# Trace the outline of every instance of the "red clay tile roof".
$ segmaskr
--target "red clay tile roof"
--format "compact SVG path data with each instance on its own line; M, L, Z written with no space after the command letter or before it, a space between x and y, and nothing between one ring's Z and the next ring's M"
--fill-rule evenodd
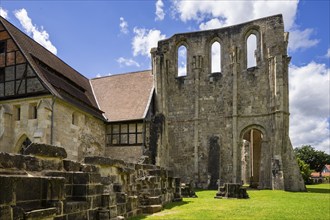
M320 177L320 173L318 172L313 172L310 174L312 175L310 176L315 178L316 177ZM330 176L330 173L322 173L322 177L326 177Z
M95 78L91 80L95 95L97 99L99 105L101 109L105 112L105 116L112 122L117 121L122 121L143 119L146 115L149 108L153 92L153 77L150 70L145 71L131 73L114 75L106 77Z
M52 94L60 98L73 104L75 103L79 103L79 107L99 118L103 118L102 113L99 109L92 90L89 79L88 79L75 70L49 51L21 31L9 22L0 16L0 22L1 22L22 52L43 83Z
M330 171L330 164L326 164L325 167L328 168L326 169Z

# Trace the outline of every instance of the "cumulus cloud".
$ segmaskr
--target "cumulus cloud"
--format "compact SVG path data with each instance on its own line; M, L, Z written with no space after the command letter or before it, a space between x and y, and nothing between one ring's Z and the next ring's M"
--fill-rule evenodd
M163 0L157 0L155 7L156 5L156 13L155 11L156 16L155 20L163 20L165 16L165 13L163 9L164 5L162 1Z
M0 8L0 16L1 16L6 19L8 18L8 11L4 9L1 7Z
M19 21L23 27L25 31L28 35L32 36L33 39L54 54L58 53L56 48L51 42L49 39L49 34L41 27L39 31L39 28L37 26L32 24L32 20L31 19L28 15L27 11L23 8L24 9L17 10L14 12L15 16Z
M330 58L330 48L328 48L327 53L325 56L326 58Z
M296 27L295 20L299 0L287 1L267 1L263 0L257 1L195 1L173 0L172 13L176 14L184 22L191 20L198 21L200 30L213 29L236 24L259 18L282 13L286 30L292 32L289 46L291 51L311 47L317 44L319 41L315 39L311 39L313 31L312 29L300 30Z
M217 18L214 18L206 22L202 22L199 26L200 30L206 30L211 29L222 28L220 27L224 26L224 21L221 21L221 20Z
M217 18L221 18L225 21L222 25L231 25L243 22L249 20L276 14L282 13L284 18L285 23L287 28L291 28L294 22L295 15L297 10L298 0L290 1L281 1L281 4L277 1L191 1L175 0L173 3L173 8L179 16L182 21L194 20L201 21L209 17Z
M319 42L319 40L315 39L311 39L314 29L306 29L302 31L295 29L297 30L291 30L290 33L290 38L288 47L290 51L295 51L299 49L303 49L312 47L318 44Z
M120 65L121 66L133 66L140 67L140 64L134 60L132 59L121 57L116 60Z
M120 17L120 25L119 23L120 28L120 32L126 34L130 33L129 32L128 28L128 24L123 17Z
M132 41L133 54L134 56L141 55L150 57L150 52L151 48L156 47L159 40L165 39L166 36L162 34L160 30L153 29L149 30L148 29L140 28L135 27L133 31L135 34Z
M290 136L294 147L299 147L308 144L320 150L330 153L330 132L329 128L330 114L330 99L329 95L330 91L330 69L326 65L312 62L307 65L302 67L292 66L290 68L290 92L290 109L291 113L290 118Z

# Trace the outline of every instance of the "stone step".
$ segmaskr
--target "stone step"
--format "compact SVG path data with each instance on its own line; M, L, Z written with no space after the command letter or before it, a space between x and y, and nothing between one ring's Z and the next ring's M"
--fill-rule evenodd
M162 205L162 203L161 196L155 196L151 197L148 197L148 205Z
M162 209L162 205L148 205L147 206L143 206L139 207L142 208L142 212L146 214L154 214L152 213L160 212Z

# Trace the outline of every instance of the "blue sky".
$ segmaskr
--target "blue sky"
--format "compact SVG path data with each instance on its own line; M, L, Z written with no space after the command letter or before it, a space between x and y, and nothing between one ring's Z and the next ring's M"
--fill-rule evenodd
M292 58L290 68L290 136L294 147L309 144L330 154L329 123L330 119L329 88L329 71L330 47L329 32L330 8L329 1L274 1L183 1L179 0L167 1L162 0L126 1L15 1L0 0L0 13L16 26L57 55L68 64L89 78L146 69L150 69L150 48L155 47L158 40L170 37L176 33L223 27L263 17L281 13L284 17L286 31L290 31L289 46L289 54Z

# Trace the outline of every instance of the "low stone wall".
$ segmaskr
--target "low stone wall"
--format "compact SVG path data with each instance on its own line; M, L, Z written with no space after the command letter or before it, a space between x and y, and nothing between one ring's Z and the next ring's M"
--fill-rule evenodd
M25 155L4 153L0 152L0 220L23 219L54 219L58 220L81 219L86 219L90 220L97 219L103 220L108 219L123 219L143 213L153 213L161 210L164 204L181 199L180 180L173 177L173 173L160 167L146 164L135 164L103 157L86 157L83 163L64 159L66 155L64 149L47 145L33 144L24 152L34 155Z

